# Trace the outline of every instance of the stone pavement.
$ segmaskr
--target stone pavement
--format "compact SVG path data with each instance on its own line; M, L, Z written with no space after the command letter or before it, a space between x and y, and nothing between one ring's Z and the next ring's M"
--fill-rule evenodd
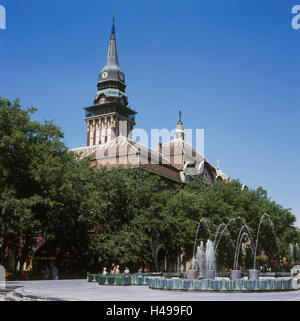
M7 300L13 300L17 301L24 300L50 301L54 300L85 301L300 301L300 290L294 291L255 293L229 293L223 292L219 293L209 292L193 292L158 290L152 290L145 286L101 286L94 282L88 283L87 280L53 280L43 281L7 281L7 288L12 290L7 297Z

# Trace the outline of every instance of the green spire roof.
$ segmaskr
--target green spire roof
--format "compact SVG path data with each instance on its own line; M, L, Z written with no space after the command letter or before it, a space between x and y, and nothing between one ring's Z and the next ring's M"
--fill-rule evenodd
M117 49L116 43L115 30L114 18L113 17L113 22L111 30L111 34L109 44L107 56L105 65L100 72L98 84L103 83L109 81L115 81L120 82L125 85L125 76L119 65Z

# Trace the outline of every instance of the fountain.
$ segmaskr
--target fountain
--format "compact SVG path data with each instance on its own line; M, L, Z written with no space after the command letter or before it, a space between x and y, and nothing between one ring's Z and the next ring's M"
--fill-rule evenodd
M199 249L198 258L195 257L195 252L197 240L198 235L201 224L203 221L206 225L206 227L209 235L210 237L210 231L209 227L205 218L201 218L198 224L197 230L195 236L193 252L192 265L192 269L189 270L187 274L187 278L189 279L193 279L197 278L198 275L200 271L199 272L199 268L203 263L203 257L202 259L203 254L201 252L203 248L203 242L202 245L202 249L200 243L200 249L198 246L197 251L197 253Z
M195 256L193 257L192 262L192 270L188 271L187 279L193 279L197 278L197 276L203 277L205 274L205 277L209 279L215 279L216 261L214 245L214 242L208 239L206 243L205 250L204 252L204 245L202 241L200 242L200 246L197 247L197 252Z
M207 240L205 253L204 254L203 243L201 240L200 246L197 247L197 252L195 256L195 247L200 225L204 220L210 235L210 231L206 221L203 219L201 219L198 225L197 231L195 239L192 263L192 269L188 271L188 278L193 279L198 276L202 276L204 270L204 275L209 279L215 279L216 263L216 253L221 239L226 230L230 236L230 233L227 227L233 222L239 220L244 223L246 221L239 216L235 218L231 218L227 224L223 222L218 226L217 231L215 235L214 241ZM245 223L239 232L235 254L234 263L234 269L231 273L231 278L234 280L241 278L241 271L237 269L240 248L244 235L251 239L251 249L253 255L253 248L252 246L253 242L251 230ZM245 229L248 233L242 233ZM232 240L230 239L230 240L232 244Z
M269 214L265 213L264 213L261 218L259 223L257 235L256 237L256 241L254 255L253 269L251 270L249 270L249 279L252 280L257 280L259 277L259 270L256 270L256 258L258 242L260 230L262 222L265 217L267 218L272 228L273 233L275 237L275 240L279 254L279 257L281 257L279 248L277 240L277 237L275 232L273 223L271 219L270 218Z
M205 222L210 235L210 232L206 222L203 218L199 222L195 238L191 270L188 272L187 279L168 279L166 283L162 280L155 280L151 276L149 279L149 288L194 291L263 291L291 290L300 289L300 266L295 266L291 273L291 277L264 278L260 277L260 271L255 269L256 263L259 239L263 220L267 219L271 225L277 248L280 257L280 251L273 223L269 215L265 213L260 219L255 240L252 231L242 218L232 218L226 225L223 221L218 227L213 241L208 238L205 247L203 241L196 247L197 237L201 223ZM238 219L243 222L243 226L240 228L236 242L233 266L230 279L222 277L216 277L216 254L221 239L226 231L230 236L229 225ZM249 270L248 280L241 277L241 270L238 269L240 257L244 260L247 254L246 247L247 245L251 251L251 258L253 255L253 269ZM296 261L299 257L299 249L298 244L294 245L290 244L290 256ZM264 253L262 250L262 257Z
M197 271L197 275L202 277L203 275L204 277L205 265L205 258L204 245L202 240L200 243L200 246L197 247L197 252L195 257L193 258L192 263L192 269Z
M236 280L241 279L241 271L242 270L238 269L238 261L240 249L242 245L242 241L244 237L249 237L249 235L248 234L244 232L244 233L240 235L240 232L238 236L236 248L234 262L233 269L231 272L231 280ZM242 226L242 229L239 231L241 232L243 228Z
M239 216L235 217L237 218L231 218L227 224L223 223L221 223L218 227L215 237L214 242L215 245L216 243L215 250L216 252L218 247L218 246L221 239L226 229L229 232L228 228L231 223L236 221L239 220L244 224L245 224L245 220ZM221 226L223 229L217 243L217 237Z
M266 291L300 290L300 266L294 266L290 272L290 277L272 277L264 278L259 275L260 271L256 270L256 259L262 259L256 256L258 249L258 243L263 219L267 218L272 228L279 254L280 252L273 224L268 214L264 214L261 218L259 224L255 240L254 242L253 234L250 228L243 219L239 218L243 225L239 231L235 246L233 267L230 278L224 277L216 276L216 254L220 241L226 230L229 234L228 226L237 219L231 219L227 224L222 223L218 226L216 234L212 241L209 236L205 244L202 240L196 249L196 244L199 230L202 222L205 222L209 235L211 235L208 225L205 219L201 219L198 225L195 240L192 262L188 262L187 272L187 278L183 278L181 273L151 273L133 274L124 276L120 275L109 275L105 276L88 274L88 281L98 281L99 285L147 285L152 289L196 291ZM249 275L248 279L242 278L240 269L238 269L240 259L244 260L248 252L249 254L248 259L254 257L253 265L254 269L249 270ZM289 244L290 254L290 259L295 261L299 260L299 248L297 242L295 245ZM250 252L246 251L246 245L251 251L251 257Z
M195 256L195 252L197 240L199 229L201 225L201 224L203 221L206 225L206 227L210 238L210 233L211 235L209 227L205 218L201 218L198 224L197 230L195 236L194 244L193 253L193 257Z
M231 274L231 279L236 280L241 279L241 271L238 267L239 260L242 243L245 238L249 239L250 247L254 259L253 264L253 269L249 269L249 280L257 280L259 277L259 272L256 268L256 257L258 246L258 242L262 223L264 219L267 219L271 225L279 255L280 257L280 250L278 245L276 233L275 232L273 223L267 213L264 213L261 218L259 224L255 243L252 235L253 235L251 228L246 224L244 219L240 217L231 218L226 225L223 221L218 227L213 241L207 240L205 254L204 253L204 246L202 241L197 248L197 253L195 254L196 243L199 230L201 223L205 222L208 231L210 235L210 231L208 225L205 219L201 219L198 226L195 238L192 263L192 269L188 273L188 278L195 278L203 275L203 269L204 271L205 277L215 279L216 261L216 255L219 243L226 230L230 234L228 228L230 224L238 220L240 220L244 224L239 231L238 237L236 243L233 267ZM241 251L245 251L244 247Z
M298 243L296 243L295 248L295 258L296 264L298 264L300 260L299 255L299 250Z
M207 279L215 279L216 267L216 259L214 245L213 241L207 240L206 246L205 257L205 275Z
M290 252L290 260L291 264L293 262L295 262L294 257L294 248L292 244L290 242L289 246Z
M218 247L221 240L223 236L225 231L227 231L229 235L229 239L231 242L232 244L232 241L230 237L230 232L228 228L228 224L223 223L219 225L220 226L218 227L223 226L223 229L221 233L219 238L217 238L217 236L218 230L215 237L214 244L216 244L215 247L215 252L217 252Z
M252 254L253 256L253 240L251 230L247 225L246 224L242 226L239 232L236 244L236 248L234 260L233 269L231 272L231 279L234 280L241 279L241 270L239 269L238 268L239 257L243 239L248 238L246 239L250 239L250 243ZM246 230L248 232L242 232Z
M251 230L247 225L243 225L240 230L238 236L236 244L236 248L234 260L234 264L233 268L236 269L237 269L238 262L240 250L240 248L242 244L243 238L246 237L250 239L250 243L252 252L253 255L253 239L252 235ZM246 229L246 232L242 232L245 231Z

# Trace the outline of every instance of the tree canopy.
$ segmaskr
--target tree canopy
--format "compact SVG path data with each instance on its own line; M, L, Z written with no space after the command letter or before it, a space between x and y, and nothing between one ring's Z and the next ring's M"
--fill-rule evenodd
M153 242L163 243L169 256L175 258L182 252L185 260L190 260L193 255L195 236L198 227L197 245L201 240L213 239L221 224L231 222L219 241L219 256L223 263L232 266L233 252L241 227L246 224L255 240L261 222L258 243L259 251L263 249L275 259L288 253L289 244L300 244L300 232L294 225L296 219L290 209L286 209L269 198L266 191L260 186L255 190L246 188L237 180L227 181L217 180L210 186L199 175L186 184L176 184L171 187L159 176L142 169L117 167L109 170L104 167L100 169L92 168L88 159L78 160L64 143L62 130L51 121L41 122L31 120L31 115L35 112L34 108L22 109L18 100L12 102L0 96L0 264L13 267L17 260L23 261L34 253L40 236L46 242L55 242L62 252L71 251L77 267L81 269L98 269L113 262L133 267L146 266L153 268L153 259L152 246ZM202 218L203 224L198 226Z

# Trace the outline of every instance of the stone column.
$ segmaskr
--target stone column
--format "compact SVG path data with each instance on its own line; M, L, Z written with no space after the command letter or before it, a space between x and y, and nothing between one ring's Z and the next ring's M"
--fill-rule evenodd
M96 141L96 122L97 121L93 120L93 147L95 145Z
M99 138L98 143L101 144L102 140L102 124L100 119L99 122Z
M116 123L115 119L112 119L111 122L111 127L110 132L111 134L110 137L111 135L110 139L113 140L116 136Z
M108 126L108 122L106 117L105 119L104 122L105 127L104 132L104 143L108 142L107 141Z
M90 146L90 127L88 119L86 122L87 128L87 146Z
M96 122L96 128L95 126L96 132L95 145L98 145L99 139L99 119L97 119Z

